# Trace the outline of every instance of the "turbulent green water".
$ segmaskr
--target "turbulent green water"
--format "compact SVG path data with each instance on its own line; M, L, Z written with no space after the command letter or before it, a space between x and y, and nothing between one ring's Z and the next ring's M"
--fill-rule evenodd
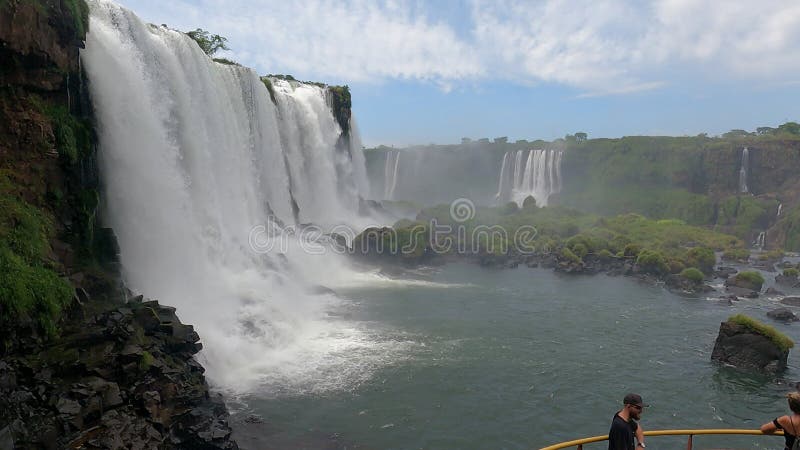
M241 399L247 406L235 415L243 448L267 448L536 448L565 440L607 433L610 420L626 391L640 392L651 406L642 416L645 429L684 428L754 428L787 410L783 395L800 375L792 354L783 380L746 375L709 362L720 322L739 311L770 323L765 314L777 300L765 298L729 304L711 299L687 299L633 279L598 276L563 276L541 269L490 270L470 265L450 265L402 277L413 281L378 282L338 291L349 302L336 313L372 332L373 339L397 344L383 360L383 365L359 383L339 390L288 392L264 392ZM696 437L699 448L783 446L781 438L722 438ZM685 446L685 438L649 438L652 449ZM798 325L774 324L795 340L800 340ZM264 423L248 425L243 418L257 414Z

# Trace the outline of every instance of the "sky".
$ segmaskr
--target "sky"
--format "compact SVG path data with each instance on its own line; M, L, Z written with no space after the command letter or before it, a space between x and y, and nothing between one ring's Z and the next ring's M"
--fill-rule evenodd
M199 27L227 38L230 51L218 54L255 69L259 74L292 74L296 79L350 85L354 113L365 146L458 143L463 138L553 139L582 130L592 137L616 137L628 135L717 135L732 129L751 129L800 120L800 0L572 0L508 1L458 0L416 1L394 0L278 0L116 0L146 21L186 31Z

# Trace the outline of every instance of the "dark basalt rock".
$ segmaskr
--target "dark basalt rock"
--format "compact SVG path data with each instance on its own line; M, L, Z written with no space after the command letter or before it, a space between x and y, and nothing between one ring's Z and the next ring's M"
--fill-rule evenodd
M738 297L753 298L759 298L759 293L753 290L741 287L733 286L726 286L726 291L733 295Z
M726 289L732 292L737 288L741 289L745 289L751 291L759 292L763 286L744 277L737 274L737 276L733 276L726 279L725 283Z
M770 287L765 291L765 295L785 295L783 292L776 289L772 287Z
M780 300L780 303L787 305L794 306L800 306L800 297L792 296L788 297L786 297Z
M66 328L58 341L32 355L9 355L0 361L0 428L18 448L79 448L92 449L153 448L238 449L231 436L227 412L221 397L211 393L203 375L204 369L192 357L200 350L199 337L191 326L182 324L175 314L175 309L149 300L108 308Z
M783 351L770 339L762 335L758 334L739 324L732 322L723 322L720 327L719 333L710 359L729 365L744 369L770 374L775 374L784 370L786 367L789 351Z
M714 276L718 278L726 279L733 275L737 273L736 269L732 267L727 267L721 266L717 268L718 269L714 272Z
M688 294L694 294L705 293L714 291L713 288L703 283L697 283L677 274L667 276L666 281L666 285L670 290Z
M800 320L793 312L786 308L778 308L771 311L767 312L767 316L775 320L785 322L792 322Z

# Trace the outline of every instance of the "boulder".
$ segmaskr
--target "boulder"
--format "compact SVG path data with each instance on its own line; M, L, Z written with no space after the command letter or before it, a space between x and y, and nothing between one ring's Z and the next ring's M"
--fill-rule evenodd
M775 275L775 280L776 284L783 286L794 286L798 282L798 278L795 276L788 276L781 274Z
M783 350L771 339L760 333L754 331L750 328L730 320L722 323L710 358L721 363L743 369L756 371L768 374L775 374L782 371L786 368L789 350Z
M736 274L737 272L736 268L730 267L721 266L717 268L717 269L714 273L715 276L719 278L726 279L732 275Z
M794 296L789 296L791 297L786 297L780 300L780 303L787 305L794 306L800 306L800 297Z
M713 291L713 288L701 282L698 283L676 274L671 274L666 279L666 285L671 290L689 294L704 293Z
M767 312L767 316L775 320L785 322L792 322L800 320L793 312L786 308L778 308L771 311Z
M738 272L735 276L726 279L725 284L726 287L736 287L758 292L761 290L763 283L763 277L758 272L748 271Z
M765 292L766 295L785 295L783 292L778 290L773 287L769 287Z

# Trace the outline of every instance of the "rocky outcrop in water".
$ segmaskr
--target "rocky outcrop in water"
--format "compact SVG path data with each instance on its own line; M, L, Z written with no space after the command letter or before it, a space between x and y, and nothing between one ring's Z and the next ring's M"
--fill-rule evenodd
M800 320L792 311L787 308L777 308L768 312L767 311L767 316L777 321L784 322L794 322Z
M191 326L182 324L175 314L175 309L139 297L123 305L108 304L99 313L78 307L67 322L61 337L32 353L11 355L0 359L0 427L17 448L84 448L88 449L155 448L237 449L230 437L226 408L220 396L211 394L203 375L204 369L193 357L202 347L197 334Z
M781 348L773 339L755 331L751 328L730 320L722 323L712 352L711 360L744 369L773 374L782 371L786 368L789 350Z

